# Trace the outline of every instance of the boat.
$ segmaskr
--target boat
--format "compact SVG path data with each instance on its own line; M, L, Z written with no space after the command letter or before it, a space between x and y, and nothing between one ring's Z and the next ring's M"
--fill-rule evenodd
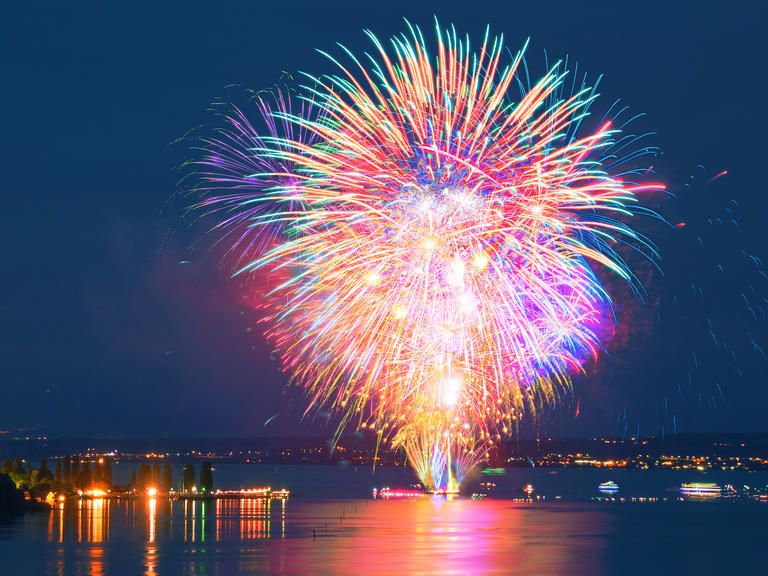
M529 484L525 485L521 490L530 498L535 490L534 486L533 485L529 483Z
M722 493L722 488L718 485L714 483L706 483L695 482L691 483L683 483L680 488L680 491L683 495L691 497L719 497Z
M598 485L598 490L602 492L617 492L619 489L619 485L612 481L606 481Z
M442 489L430 489L427 493L433 496L452 496L459 495L460 491L456 488L446 488Z
M193 493L172 493L168 495L175 500L201 500L208 499L233 500L244 499L287 500L291 494L289 490L283 489L274 489L269 486L264 487L257 487L226 490L222 490L218 489L209 493L200 493L193 489ZM149 497L153 497L159 494L157 490L153 488L147 491Z
M410 488L397 488L383 487L381 490L373 489L373 498L392 499L404 499L419 498L425 496L425 492L422 490L417 490Z

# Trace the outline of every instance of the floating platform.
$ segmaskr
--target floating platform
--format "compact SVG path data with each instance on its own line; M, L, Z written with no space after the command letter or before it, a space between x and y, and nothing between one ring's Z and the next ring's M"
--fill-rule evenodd
M680 491L684 496L704 498L712 498L721 496L722 492L722 488L718 485L714 483L703 483L695 482L693 483L685 483L680 486Z
M460 491L456 488L454 489L435 489L427 491L426 494L434 496L452 496L459 495Z
M612 481L608 481L602 483L598 485L598 490L601 492L606 492L610 493L619 491L619 485Z
M284 489L274 490L270 487L260 487L235 490L216 490L208 494L196 492L197 493L172 493L168 495L173 499L182 500L215 499L260 499L285 500L290 497L290 491Z
M167 498L175 500L199 500L222 499L260 499L285 500L290 497L290 491L286 489L275 490L270 487L257 487L232 490L215 490L209 493L195 491L191 492L162 491L154 488L139 491L121 492L97 489L93 490L81 490L72 495L60 494L55 496L55 501L62 502L70 498L77 498L85 500L110 499Z
M411 488L395 488L385 487L379 490L373 488L373 498L394 499L401 499L418 498L426 496L428 493L424 491Z

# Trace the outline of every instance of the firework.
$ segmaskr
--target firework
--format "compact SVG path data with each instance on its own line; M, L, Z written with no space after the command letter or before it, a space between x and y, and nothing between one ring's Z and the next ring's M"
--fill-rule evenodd
M263 116L272 118L268 137L258 137L240 114L235 115L235 135L209 144L206 207L225 212L224 225L246 225L235 246L247 260L237 274L258 272L270 278L270 292L263 304L266 336L278 347L284 366L308 392L310 407L339 410L343 424L370 431L403 447L423 482L439 490L451 486L499 435L509 433L521 418L554 401L569 387L570 375L599 353L598 326L611 302L594 271L599 266L633 284L634 278L616 248L625 243L653 255L652 247L627 224L639 209L637 194L662 188L621 164L633 142L607 119L588 130L589 109L598 96L592 87L568 82L564 64L555 64L531 87L519 77L524 50L507 59L500 38L487 37L476 52L452 31L437 30L436 55L432 57L418 27L392 40L389 51L370 33L378 54L364 65L348 51L349 67L332 58L339 71L333 75L312 78L300 91L317 115L283 105ZM242 238L259 239L242 248ZM647 150L632 150L632 160Z
M196 190L203 198L194 208L203 210L218 220L216 227L220 241L229 243L229 253L235 256L239 265L243 259L262 252L272 245L285 229L277 217L269 227L254 228L250 224L278 209L287 208L294 212L302 209L300 198L283 201L279 208L273 203L265 202L265 191L280 186L286 193L297 179L292 175L295 168L292 162L266 153L270 147L280 148L292 142L301 142L310 146L314 140L314 135L284 118L294 112L306 118L313 118L317 111L310 99L296 101L288 88L277 88L259 93L251 97L250 107L255 108L255 121L251 121L239 106L219 103L216 107L217 115L224 120L214 136L201 139L197 148L203 156L194 163L200 183Z

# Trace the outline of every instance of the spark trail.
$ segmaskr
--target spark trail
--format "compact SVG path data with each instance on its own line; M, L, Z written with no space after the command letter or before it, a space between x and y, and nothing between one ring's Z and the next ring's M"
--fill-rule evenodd
M476 52L453 30L437 30L436 53L432 57L420 29L409 26L409 34L392 38L388 48L369 32L376 54L361 60L343 48L345 62L328 55L339 71L328 76L309 76L298 92L299 107L281 95L274 109L262 107L267 133L259 136L238 110L223 137L209 142L203 161L203 208L222 214L221 226L236 231L232 245L242 263L236 274L261 274L269 289L262 305L266 336L277 347L284 366L307 391L310 408L340 411L342 424L370 431L404 449L425 486L439 491L453 486L493 442L543 405L554 404L570 387L570 376L600 352L599 323L607 321L610 298L594 272L599 266L635 286L634 276L619 253L625 243L655 259L654 247L628 224L644 211L637 195L662 190L663 185L646 180L650 169L631 165L653 149L640 148L608 118L587 128L590 108L598 96L593 87L571 81L563 63L557 63L531 86L519 75L525 47L512 57L503 48L502 38L487 35Z

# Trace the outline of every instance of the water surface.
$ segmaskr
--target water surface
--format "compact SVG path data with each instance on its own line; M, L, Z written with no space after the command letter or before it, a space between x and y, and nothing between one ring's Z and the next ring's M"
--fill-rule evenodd
M4 575L209 575L256 574L322 575L401 574L565 574L597 576L603 574L719 574L760 573L768 534L768 506L746 502L678 502L673 497L666 503L597 503L585 498L554 500L554 492L594 492L593 475L536 471L517 471L495 479L504 489L533 478L545 501L515 502L504 496L487 500L422 498L404 501L385 501L355 496L381 479L408 481L408 472L391 470L380 476L354 470L305 466L280 471L268 466L250 471L261 478L276 474L304 487L304 496L285 501L245 500L206 502L170 501L164 498L128 500L72 500L50 513L30 514L0 528L0 557ZM664 487L679 477L649 474L647 492L672 496ZM613 476L618 483L640 490L644 473ZM234 470L221 469L217 479L235 478ZM764 481L764 476L752 475L749 481Z

